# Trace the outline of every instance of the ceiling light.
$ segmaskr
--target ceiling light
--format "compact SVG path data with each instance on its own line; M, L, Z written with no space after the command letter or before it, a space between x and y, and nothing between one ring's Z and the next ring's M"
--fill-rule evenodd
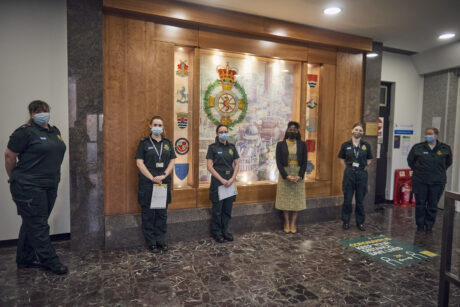
M445 40L450 39L456 36L455 35L454 33L443 33L445 34L441 34L438 38L442 40Z
M341 8L335 7L329 7L331 8L326 8L323 12L324 14L329 15L334 15L339 14L342 10Z
M369 52L366 56L369 58L373 58L378 56L378 54L374 52L370 53Z

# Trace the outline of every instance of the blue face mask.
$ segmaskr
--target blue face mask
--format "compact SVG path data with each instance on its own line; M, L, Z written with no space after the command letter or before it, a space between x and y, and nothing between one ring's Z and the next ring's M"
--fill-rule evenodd
M226 141L228 138L228 134L226 133L222 133L224 134L219 134L219 139L223 141Z
M48 112L41 112L43 113L38 113L33 116L33 121L37 124L43 126L43 125L47 125L50 119L50 113Z
M156 135L161 135L159 134L163 133L163 128L161 127L156 126L151 128L152 133Z
M427 142L430 143L431 143L435 141L435 139L434 135L426 135L425 137Z

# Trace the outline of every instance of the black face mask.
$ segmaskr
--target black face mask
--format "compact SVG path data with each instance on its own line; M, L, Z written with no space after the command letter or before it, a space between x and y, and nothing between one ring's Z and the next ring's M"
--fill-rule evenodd
M286 134L287 138L292 139L296 139L297 135L297 133L295 132L287 132Z

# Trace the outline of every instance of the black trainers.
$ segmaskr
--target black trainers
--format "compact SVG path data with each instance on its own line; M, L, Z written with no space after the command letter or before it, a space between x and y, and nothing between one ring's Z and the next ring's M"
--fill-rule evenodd
M221 235L214 235L214 238L217 243L224 243L225 241L224 237Z
M424 231L424 226L422 225L417 225L417 232L421 232Z
M160 253L160 249L155 245L149 245L148 248L150 252L155 253Z
M32 262L27 262L17 263L17 267L18 269L27 268L38 268L42 267L41 263L37 260L33 260Z
M348 230L350 228L350 224L348 223L343 223L343 226L342 226L344 230Z
M60 263L58 263L56 264L44 266L46 265L43 265L44 268L54 273L55 274L59 275L63 275L68 273L68 268L62 264Z
M157 244L158 249L159 249L164 252L167 252L168 251L168 247L166 243L165 245L164 243L162 244Z
M361 231L366 231L366 229L364 225L365 224L361 224L357 225L357 228Z
M230 233L225 233L227 234L223 234L223 237L225 241L229 241L230 242L234 240L232 234Z
M425 229L426 233L432 233L432 227L426 226Z

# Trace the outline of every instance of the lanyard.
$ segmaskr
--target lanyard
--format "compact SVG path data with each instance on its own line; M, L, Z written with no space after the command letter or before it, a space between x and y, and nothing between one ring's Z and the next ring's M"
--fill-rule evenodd
M153 147L159 158L159 162L161 162L162 150L163 152L162 140L160 143L160 153L158 153L158 151L156 147L153 142L152 138L149 135L149 139Z
M353 148L355 157L357 160L359 156L359 144L357 148L355 148L353 144Z

